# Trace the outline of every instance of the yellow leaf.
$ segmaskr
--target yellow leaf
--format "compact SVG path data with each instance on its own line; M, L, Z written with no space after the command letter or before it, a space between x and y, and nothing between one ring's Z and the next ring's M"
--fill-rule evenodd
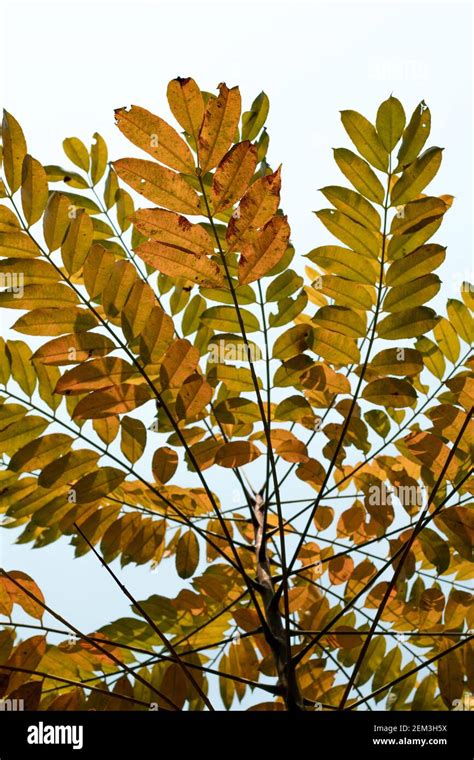
M269 272L280 260L286 251L289 242L290 230L286 216L274 216L253 239L243 245L238 267L239 284L248 284L259 279Z
M113 357L109 356L80 364L64 373L58 381L55 388L55 393L70 395L80 395L89 392L119 385L126 382L136 371L133 366L119 357Z
M240 199L248 187L254 173L257 161L257 150L249 141L244 141L233 146L220 162L214 174L210 198L216 213L231 206Z
M127 383L96 391L81 399L75 408L73 414L73 419L97 419L109 417L113 415L126 413L135 409L143 404L151 398L151 391L148 387L126 384Z
M103 356L111 352L115 348L115 344L106 336L98 333L86 332L66 335L54 339L42 345L33 355L32 360L40 362L44 364L61 365L73 364L82 362L90 358Z
M195 533L191 530L187 530L180 538L177 545L176 554L176 568L179 576L184 579L191 577L194 573L199 562L199 545Z
M42 215L48 200L48 184L45 170L38 160L26 155L23 163L21 195L23 212L28 225L34 224Z
M102 178L107 168L108 152L106 143L99 133L95 132L92 138L96 141L92 145L90 150L91 158L91 173L92 185L95 186Z
M69 225L75 214L75 208L68 197L64 193L53 192L50 197L44 214L43 223L43 230L45 241L50 252L54 251L62 245L64 239Z
M137 192L157 205L166 207L170 210L190 214L200 214L202 211L200 199L197 194L180 175L173 171L153 162L134 158L125 158L114 162L114 167L119 177Z
M19 124L13 116L4 110L3 114L2 131L3 155L3 163L7 182L12 193L14 193L19 189L22 179L22 171L23 161L27 152L27 147L23 132Z
M74 274L80 270L84 262L92 244L93 236L93 225L90 217L82 208L72 221L70 225L63 243L61 247L61 253L63 262L66 269L69 274Z
M216 453L216 463L223 467L229 468L240 467L253 461L261 455L261 453L254 444L249 441L233 441L222 445Z
M153 240L171 245L196 254L210 254L214 252L214 245L207 231L201 225L190 223L184 216L162 209L139 209L132 218L133 223L142 234Z
M86 147L80 139L76 137L72 137L64 139L63 146L64 151L69 159L77 166L87 172L89 171L89 155Z
M417 394L413 387L408 381L396 378L389 377L385 377L373 381L367 384L362 393L362 398L375 404L386 407L396 408L413 407L417 399Z
M219 95L209 99L204 116L198 139L198 150L200 170L204 174L218 164L226 153L233 141L239 122L241 107L241 98L238 86L230 89L222 83L219 87Z
M363 157L376 168L384 172L388 169L388 153L374 127L365 117L355 111L349 110L341 111L341 120L349 136L359 152Z
M205 108L202 94L198 86L194 80L190 78L178 78L170 81L167 90L167 96L171 111L184 130L193 137L195 145L197 145L199 132L203 121Z
M173 476L176 471L178 464L178 456L176 452L169 447L159 447L154 453L152 461L152 471L156 481L162 484L166 484Z
M164 274L174 277L182 277L200 285L215 287L223 287L225 283L224 276L218 264L204 255L193 253L171 245L153 241L140 244L135 251L146 263Z
M116 123L120 130L132 143L146 152L158 161L180 172L189 173L194 172L194 160L190 150L174 128L170 126L167 122L143 108L133 105L128 109L124 108L116 109L115 114Z
M236 211L232 216L228 225L226 236L230 250L236 250L241 242L251 239L256 230L264 226L275 214L279 206L281 182L281 170L280 168L273 173L260 178L253 183L242 199Z
M160 378L163 388L179 388L187 377L194 372L198 364L200 356L198 349L191 345L189 341L185 339L180 339L173 342L166 352L160 368Z

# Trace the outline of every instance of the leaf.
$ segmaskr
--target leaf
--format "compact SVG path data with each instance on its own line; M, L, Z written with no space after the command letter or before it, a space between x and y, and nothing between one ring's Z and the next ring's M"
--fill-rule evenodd
M60 307L38 308L28 312L18 319L12 327L15 331L30 335L60 335L71 332L77 333L92 329L97 326L97 318L88 310L82 309L72 306L68 307Z
M153 240L180 248L184 251L201 255L213 254L214 250L214 245L208 233L202 225L190 223L184 216L162 209L141 209L136 212L132 218L134 224L140 232Z
M10 232L0 232L0 254L2 257L29 258L40 256L40 250L34 241L25 233L18 231L12 231ZM1 213L0 215L0 228L1 226Z
M363 116L355 111L349 110L341 111L341 120L346 131L360 154L376 168L384 172L388 170L388 154L373 125Z
M183 277L200 285L211 287L223 287L225 283L224 276L221 269L217 263L203 255L189 252L178 247L154 241L149 241L138 246L136 253L150 266L166 275L173 277Z
M255 171L257 160L257 150L248 140L233 146L229 152L223 157L214 173L210 197L215 214L231 206L240 199L247 189Z
M215 306L207 309L202 313L200 319L202 324L214 329L231 333L234 332L240 333L240 325L235 308L230 306ZM260 326L257 318L254 314L247 310L240 308L240 313L246 332L254 332L259 330Z
M45 170L40 163L29 155L26 155L23 162L21 195L23 212L28 225L33 224L39 220L42 215L48 200L48 184Z
M72 305L76 305L79 299L74 291L59 283L48 283L42 282L37 284L25 285L22 290L21 298L18 297L18 289L0 291L0 307L25 310L58 306L58 304Z
M179 419L188 419L200 414L211 401L213 396L213 389L209 383L205 381L203 377L196 372L187 378L183 384L176 399L176 411Z
M84 210L80 210L71 223L61 248L61 253L64 266L69 274L74 274L80 270L84 262L92 244L93 238L93 226L91 218Z
M345 583L350 577L354 568L354 562L350 556L346 555L330 559L328 565L329 579L332 584L336 585Z
M133 366L121 358L109 356L82 363L63 373L56 386L55 392L60 394L75 395L81 395L87 392L103 389L125 383L136 371Z
M32 352L25 342L17 340L9 340L7 343L7 351L13 379L18 383L23 392L31 398L34 392L36 385L36 376L33 368L31 364L31 360Z
M86 332L66 335L54 339L42 345L33 355L33 361L38 361L44 364L57 365L64 365L78 363L93 357L104 356L114 350L115 345L111 339L104 335L98 333Z
M401 338L408 338L421 336L430 331L436 325L438 318L433 310L424 306L420 306L401 312L397 312L386 317L379 322L377 330L379 337L388 340L397 340Z
M34 636L19 643L9 658L7 664L12 667L23 668L34 671L38 666L46 650L46 637L42 636ZM30 674L19 671L11 673L8 683L7 691L11 692L17 689L25 683L31 678Z
M452 324L446 318L440 318L439 320L433 329L433 333L435 340L443 354L453 365L459 357L460 351L460 345L458 336Z
M438 683L442 700L448 709L452 709L455 705L455 700L461 699L464 689L464 676L462 664L458 650L445 653L438 661Z
M403 167L409 165L418 155L429 136L431 127L431 117L429 107L428 109L423 100L415 109L409 123L404 132L401 146L398 155L398 162L397 172Z
M358 193L346 188L337 186L328 186L320 189L320 192L339 210L352 219L365 227L379 233L381 225L381 220L379 214L374 208L363 196Z
M310 458L298 466L295 473L299 479L309 483L314 489L319 490L324 481L325 475L325 471L320 462L313 458Z
M463 557L472 561L472 549L474 538L474 518L472 510L467 507L455 506L444 510L439 515L438 520L442 525L442 529L448 532L448 536L454 540L457 550L461 553Z
M101 135L97 131L93 135L94 142L91 147L90 153L91 157L91 172L92 185L95 186L102 178L107 168L108 154L107 146Z
M125 473L117 468L109 467L103 467L80 478L74 486L75 501L79 504L90 503L110 494L113 491L122 483L125 477Z
M15 118L5 110L3 112L2 132L3 154L3 164L5 172L5 177L12 194L18 190L22 181L22 170L23 162L27 152L27 147L23 132L19 124Z
M165 484L172 478L176 471L178 464L178 456L176 452L169 447L159 447L154 453L152 461L152 471L155 479L158 483Z
M127 383L111 387L101 390L95 391L80 400L74 409L73 416L74 419L99 419L109 417L113 415L126 413L135 409L145 403L150 399L151 392L147 387L128 384Z
M199 133L204 116L205 107L201 91L194 80L190 78L178 78L171 81L168 85L167 92L167 96L171 111L176 119L186 132L193 137L195 145L197 145Z
M172 343L167 350L160 367L160 379L164 388L179 388L183 384L184 380L196 370L200 357L199 351L186 339L178 339Z
M54 251L62 245L64 239L70 222L73 217L73 205L67 195L62 193L54 192L50 196L43 218L43 233L46 244L50 252Z
M316 325L329 330L356 338L366 335L366 315L362 312L349 309L348 308L334 305L328 305L320 308L314 316L313 321Z
M234 441L223 444L218 450L216 454L216 463L222 467L231 468L240 467L253 461L262 454L255 445L249 441Z
M132 105L129 109L123 108L115 109L115 121L120 130L132 143L146 152L158 161L180 172L189 173L194 172L194 160L191 152L187 145L174 129L167 122L143 108Z
M262 91L252 103L251 110L243 113L242 118L242 140L253 140L257 137L267 118L270 106L268 96Z
M150 161L132 158L125 158L114 162L113 166L119 177L138 193L159 206L165 206L170 210L193 215L202 213L200 198L181 176L173 171Z
M95 299L104 289L110 278L115 263L115 259L113 254L105 249L102 245L95 243L91 248L84 263L83 270L83 276L84 284L90 297Z
M77 166L87 172L89 171L89 155L86 147L80 139L75 137L67 138L63 141L63 149L69 159Z
M35 415L30 415L16 422L13 422L0 431L0 451L11 456L22 446L41 435L48 426L48 421L42 417Z
M20 571L10 571L9 575L21 585L26 590L24 591L20 588L7 577L0 575L0 597L7 605L5 611L1 613L10 616L14 604L18 604L26 613L32 617L40 620L44 614L44 607L39 603L44 601L44 597L39 587L31 577ZM28 591L32 594L39 600L38 602L31 598L25 591Z
M323 246L313 250L308 254L308 258L325 270L346 278L352 282L356 282L373 285L377 282L379 275L379 266L377 262L365 256L342 247L338 246Z
M348 246L359 253L364 254L376 259L379 257L381 246L381 240L380 236L362 226L354 221L344 214L333 209L324 209L315 213L320 220L331 233Z
M385 311L394 312L398 312L421 305L432 299L438 292L441 286L441 281L437 275L433 274L429 274L410 282L391 288L385 297L383 303L383 307Z
M422 355L419 351L408 348L393 348L382 350L373 358L368 366L371 373L374 372L381 375L413 376L419 374L423 368L423 359Z
M274 216L252 240L244 244L238 266L239 284L248 284L257 280L264 276L280 261L288 246L290 231L286 216Z
M388 377L375 380L367 384L362 393L362 397L366 400L377 405L386 407L395 408L413 407L417 399L416 392L410 383L405 380Z
M58 488L61 486L72 483L80 477L88 473L95 468L99 455L96 451L84 449L72 451L46 465L42 470L38 478L38 485L43 488Z
M145 449L147 437L147 431L145 425L140 419L125 416L120 419L121 431L121 440L120 445L122 453L126 456L129 461L133 464L141 457Z
M18 449L16 453L11 457L9 464L9 469L16 472L31 471L44 468L49 463L67 452L71 446L73 440L70 436L60 433L56 433L41 437L33 441Z
M239 121L241 108L241 98L238 86L230 89L224 84L219 84L219 96L209 99L198 138L198 147L199 165L203 175L216 166L227 152L235 136Z
M385 278L385 283L391 287L409 283L431 272L442 264L445 258L446 253L446 249L435 244L420 247L403 258L392 263L386 273Z
M464 341L470 345L474 340L474 320L467 307L460 301L456 299L448 299L447 304L447 311L450 322L456 333Z
M102 305L108 317L118 317L123 309L134 284L137 280L136 266L127 260L124 260L115 262L102 294Z
M281 182L281 170L279 169L273 173L260 178L253 183L243 197L237 209L230 219L227 229L226 237L230 250L238 250L241 243L247 240L251 240L256 230L264 226L275 214L279 206Z
M402 105L399 100L391 95L390 97L381 104L377 112L376 123L377 132L385 149L390 153L401 138L406 122L406 116Z
M442 156L442 149L436 147L432 147L426 151L404 171L400 178L393 187L391 193L391 205L399 205L414 200L426 187L436 174L441 164Z
M384 188L375 174L368 164L354 153L348 149L340 148L334 150L334 157L337 164L342 172L355 188L359 192L367 198L381 205L384 202L385 194Z
M199 544L194 532L188 529L179 539L176 550L176 568L179 576L184 579L192 577L199 563Z
M159 361L172 341L174 331L173 320L158 306L154 306L150 314L148 320L140 336L140 354L146 363Z

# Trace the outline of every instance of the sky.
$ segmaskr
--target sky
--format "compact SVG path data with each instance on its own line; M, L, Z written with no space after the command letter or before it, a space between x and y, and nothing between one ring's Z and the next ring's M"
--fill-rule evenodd
M445 147L442 166L432 186L433 194L450 193L456 200L442 227L442 243L448 246L448 258L439 273L445 283L443 298L457 296L461 282L472 277L472 7L470 3L383 2L371 3L224 2L212 3L117 2L1 3L0 14L0 101L23 125L30 152L44 164L65 164L61 144L64 137L76 135L89 145L95 130L106 138L112 159L129 154L129 144L114 126L113 109L135 103L170 119L165 93L168 81L177 76L192 76L204 90L214 90L220 82L240 86L246 109L262 89L272 102L267 124L270 136L269 160L272 166L283 164L282 204L292 226L292 238L299 256L330 240L312 212L326 204L317 188L341 182L331 149L349 144L338 115L341 109L356 109L373 121L380 102L392 94L400 99L409 115L423 98L433 111L430 144ZM72 549L64 539L38 552L12 543L12 534L2 530L0 537L0 560L4 566L28 571L47 592L48 601L88 631L128 612L128 604L91 554L72 563ZM171 593L176 578L169 564L159 573L127 566L122 578L142 600L152 593ZM2 330L14 321L7 315Z

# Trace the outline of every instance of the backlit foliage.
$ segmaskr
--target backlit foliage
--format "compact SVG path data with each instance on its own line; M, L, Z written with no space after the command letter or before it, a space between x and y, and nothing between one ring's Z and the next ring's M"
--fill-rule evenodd
M165 574L156 573L161 593L138 601L124 587L132 613L86 635L50 608L32 578L6 568L0 578L0 699L22 698L31 709L202 709L251 707L255 709L454 709L473 688L472 516L472 288L467 282L439 314L432 303L442 284L436 272L446 257L440 226L454 199L428 190L442 162L442 148L429 146L431 114L423 101L408 119L400 102L392 96L379 106L374 125L354 110L340 112L349 145L333 151L343 184L321 188L328 207L316 212L315 239L328 240L309 252L303 268L292 244L290 225L279 200L284 168L269 165L268 99L263 92L244 113L238 88L220 84L217 93L202 92L193 79L174 79L166 92L174 126L138 105L114 113L126 157L110 162L105 140L97 133L90 149L76 136L64 140L67 167L44 165L29 154L22 128L10 113L3 114L3 180L0 186L0 301L5 321L19 336L0 339L0 508L3 528L22 528L18 542L41 548L67 535L79 556L90 551L113 574L112 563L175 567L182 589L170 598ZM32 626L18 627L20 607Z

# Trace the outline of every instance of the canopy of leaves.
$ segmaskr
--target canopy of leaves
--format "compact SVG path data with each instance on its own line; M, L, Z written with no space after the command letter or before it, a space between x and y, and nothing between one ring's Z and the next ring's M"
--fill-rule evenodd
M379 106L374 123L352 109L340 112L349 145L333 152L343 183L320 190L329 206L317 212L321 242L308 253L304 273L291 241L291 224L280 205L283 168L269 165L268 97L262 92L244 112L239 89L220 84L215 93L203 92L192 78L178 78L169 83L167 94L173 124L139 106L115 111L116 126L142 155L109 161L106 141L97 132L90 147L76 136L64 139L66 167L43 165L29 153L23 130L11 114L3 113L0 197L0 305L17 337L0 338L0 509L3 529L15 529L20 543L41 547L68 536L77 557L92 550L131 602L131 614L86 634L49 607L33 578L5 568L0 576L0 698L24 698L27 709L198 710L249 704L253 710L374 708L383 700L389 710L449 710L473 690L472 504L473 286L465 282L439 315L440 276L447 249L434 239L454 199L428 190L442 163L442 149L428 146L432 115L423 101L407 120L402 104L392 95ZM124 588L110 563L173 566L180 581L180 593L137 600ZM14 618L19 607L41 628L40 635L24 635ZM54 631L42 622L46 610L58 621Z

